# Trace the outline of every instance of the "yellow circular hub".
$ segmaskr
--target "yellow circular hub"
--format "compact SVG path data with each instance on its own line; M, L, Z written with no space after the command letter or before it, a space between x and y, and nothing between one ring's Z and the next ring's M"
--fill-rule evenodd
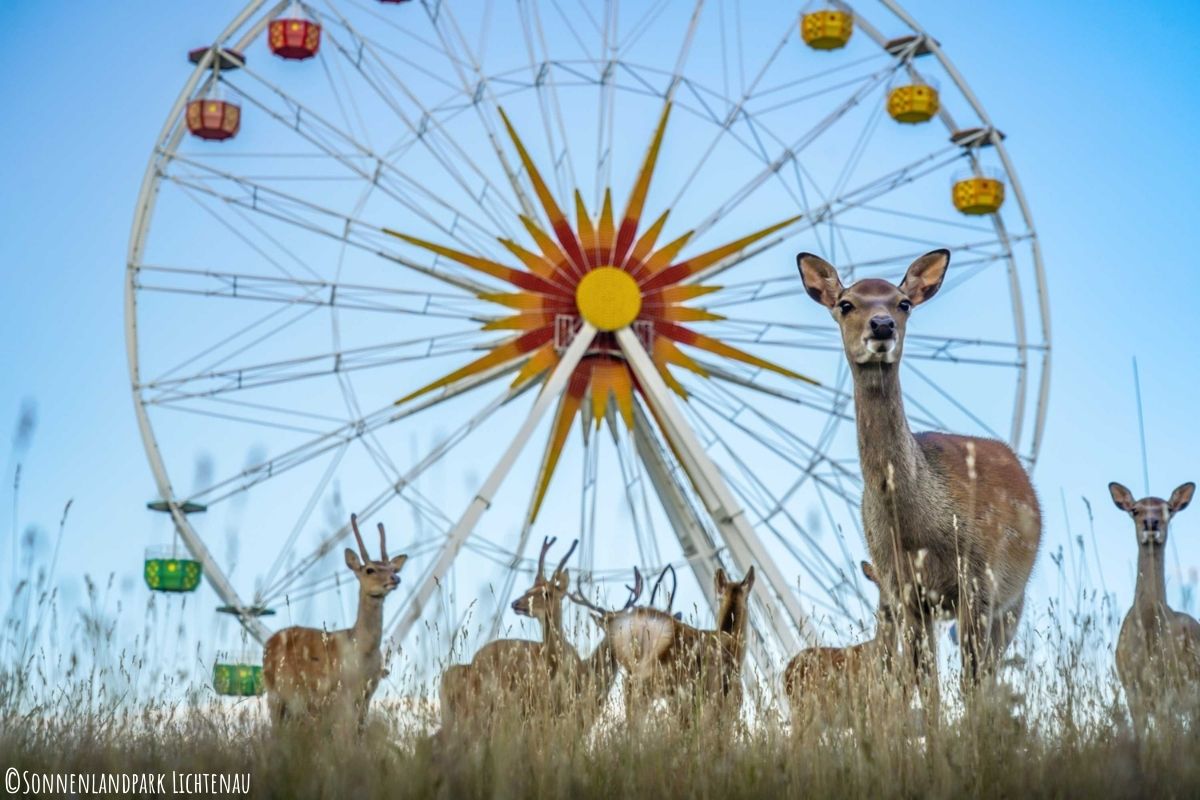
M583 318L602 331L613 331L626 327L636 319L641 308L642 298L637 282L627 272L607 265L588 272L579 283L576 290L576 305Z

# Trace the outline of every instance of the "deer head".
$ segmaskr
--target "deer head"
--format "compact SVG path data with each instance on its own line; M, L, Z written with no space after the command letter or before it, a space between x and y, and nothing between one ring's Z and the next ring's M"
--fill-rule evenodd
M356 514L351 515L351 525L358 547L357 555L351 548L346 548L344 553L346 565L355 575L360 585L360 593L370 597L379 599L384 597L398 587L400 582L399 573L407 559L408 555L399 555L393 558L388 557L386 547L386 535L383 523L378 523L381 553L379 560L374 560L369 557L358 527Z
M549 578L546 577L544 568L547 554L556 541L556 537L546 537L540 552L537 573L533 585L510 605L514 612L520 615L537 619L545 619L560 608L562 599L567 594L569 586L569 577L566 568L567 562L578 545L578 540L574 541Z
M1109 486L1110 493L1116 506L1133 517L1139 545L1145 547L1160 547L1165 545L1170 518L1190 504L1195 490L1195 484L1191 482L1185 483L1175 489L1168 501L1154 496L1135 501L1130 490L1120 483L1112 482Z
M852 365L899 363L902 353L907 319L912 309L932 298L940 288L950 261L949 250L938 249L921 256L911 264L899 286L882 279L863 279L845 289L834 266L814 254L804 253L797 254L797 264L807 292L812 299L828 308L841 329L844 351Z
M718 602L717 621L718 629L738 636L744 630L750 595L755 581L755 568L751 566L741 581L731 581L723 569L718 568L714 577L714 586Z

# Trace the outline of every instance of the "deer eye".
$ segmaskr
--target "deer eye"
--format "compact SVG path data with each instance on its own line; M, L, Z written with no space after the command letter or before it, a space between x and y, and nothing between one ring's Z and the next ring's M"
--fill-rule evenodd
M898 305L898 309L906 313L910 311L912 306L911 302L905 299L900 301Z
M369 575L373 575L374 574L376 570L372 567L368 567L365 569L365 573Z
M839 308L843 314L847 314L851 313L854 309L854 305L848 301L841 301L839 304Z

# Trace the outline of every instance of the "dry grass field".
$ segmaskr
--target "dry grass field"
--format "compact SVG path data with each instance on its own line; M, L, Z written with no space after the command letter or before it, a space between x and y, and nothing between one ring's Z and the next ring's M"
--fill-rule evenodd
M1163 718L1140 740L1130 732L1111 664L1111 614L1097 596L1078 592L1069 611L1056 601L1050 612L1027 621L1002 678L967 699L948 681L940 720L926 719L918 707L906 708L883 675L870 675L843 700L797 726L752 683L742 718L730 721L703 715L688 729L649 712L639 725L626 724L618 681L610 709L589 730L565 719L500 720L488 738L445 742L438 739L434 686L404 680L399 657L372 710L370 727L362 737L318 729L276 737L267 724L262 699L224 699L182 672L163 671L149 647L115 650L111 617L99 611L104 588L91 585L80 625L59 623L52 592L39 592L33 576L8 606L0 670L0 766L29 776L71 773L248 774L252 795L279 797L598 797L1023 797L1028 796L1195 797L1200 791L1200 740L1184 714ZM58 628L74 630L73 641L55 642Z

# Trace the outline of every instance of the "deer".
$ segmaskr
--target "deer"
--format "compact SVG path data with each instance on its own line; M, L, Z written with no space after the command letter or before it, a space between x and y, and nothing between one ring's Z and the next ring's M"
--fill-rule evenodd
M380 560L370 559L358 527L357 515L351 515L351 526L359 550L345 549L345 562L360 586L356 622L348 629L331 631L295 625L278 631L269 638L264 649L263 674L270 716L275 727L280 728L288 718L298 715L317 716L331 713L338 717L356 720L360 733L364 730L370 701L386 672L381 649L384 601L400 584L399 574L407 559L407 555L388 557L384 524L379 522Z
M717 629L701 630L685 623L669 612L649 607L627 607L618 612L609 611L592 603L577 592L568 595L571 600L595 612L611 646L615 660L626 676L626 723L640 720L645 715L638 707L660 698L667 700L674 717L685 724L691 723L698 708L709 707L722 714L740 710L742 696L741 669L744 660L749 598L755 579L755 572L752 566L741 581L731 581L722 568L713 576L718 603ZM641 585L641 574L635 569L635 588Z
M1170 520L1191 503L1196 485L1190 482L1178 486L1167 500L1151 496L1135 501L1129 489L1114 481L1108 486L1114 504L1133 518L1138 547L1137 571L1134 601L1121 626L1116 649L1116 667L1134 723L1140 732L1156 711L1164 710L1174 693L1185 690L1194 692L1200 681L1200 623L1190 615L1172 610L1167 603L1165 587L1164 554Z
M794 729L805 727L816 717L828 722L863 701L879 683L879 679L892 671L896 650L896 623L892 608L881 604L876 613L876 634L871 640L844 647L812 647L801 651L791 659L784 672L784 690L789 702ZM872 563L863 560L859 566L867 580L878 586L878 578ZM908 700L906 692L902 699Z
M807 295L827 309L840 329L843 348L853 379L858 447L863 480L861 508L867 547L880 581L881 603L898 610L905 647L909 647L928 712L937 708L936 623L941 616L955 615L959 634L964 690L976 685L993 671L1014 636L1023 610L1025 590L1037 557L1042 531L1041 507L1029 476L1013 449L999 440L942 432L912 433L905 414L900 376L907 320L916 308L932 299L941 287L950 263L950 251L938 248L913 260L899 286L882 279L862 279L845 288L835 267L814 254L801 253L795 258Z
M564 635L561 604L570 587L566 564L579 543L576 539L549 578L545 573L545 559L557 538L544 538L533 585L510 604L516 614L538 620L543 640L499 639L484 645L468 664L452 665L444 671L439 684L443 731L476 733L489 730L501 710L526 720L544 711L556 716L573 710L584 724L598 713L615 680L616 668L608 641L604 639L587 659L582 659Z

